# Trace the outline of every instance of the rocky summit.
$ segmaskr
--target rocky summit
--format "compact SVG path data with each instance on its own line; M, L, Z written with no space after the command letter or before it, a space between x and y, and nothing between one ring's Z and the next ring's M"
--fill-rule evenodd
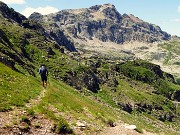
M88 39L93 40L93 38L96 38L104 42L109 42L107 41L113 42L118 44L122 44L126 42L132 41L136 41L147 42L151 43L156 41L169 40L171 39L171 35L163 31L162 31L160 27L153 24L148 23L131 14L129 15L125 14L121 15L116 9L114 5L110 4L105 4L103 5L96 5L89 8L80 9L66 10L59 11L58 13L46 15L44 16L37 13L33 13L29 18L37 21L43 23L49 23L46 27L47 30L53 32L57 30L58 29L62 29L68 33L70 37L81 39Z

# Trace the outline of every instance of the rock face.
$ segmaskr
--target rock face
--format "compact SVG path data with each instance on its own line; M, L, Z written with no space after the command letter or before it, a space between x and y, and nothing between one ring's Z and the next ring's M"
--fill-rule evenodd
M33 13L32 13L30 18L32 18L37 21L38 21L38 20L43 18L43 15L39 13L35 12Z
M148 42L151 43L157 41L166 40L170 40L171 36L165 32L162 31L161 28L155 25L145 22L134 16L125 14L121 15L116 9L114 5L108 4L104 4L106 5L97 5L86 9L66 10L59 11L58 13L43 16L39 14L35 13L30 16L29 18L35 20L39 22L45 22L50 24L47 28L46 26L47 31L50 27L54 32L54 29L62 29L72 37L78 39L88 39L93 40L91 39L96 38L104 42L109 42L107 41L113 42L119 44L121 44L125 42L134 41Z
M57 24L53 22L52 24L51 22L47 28L45 26L46 32L47 34L48 32L48 37L49 35L51 39L55 41L57 41L55 42L61 46L64 46L67 50L72 51L76 51L76 49L75 49L73 40L69 37L67 33L65 33L63 29L60 28ZM34 12L36 13L31 14L30 18L29 16L30 20L33 20L37 22L43 23L44 17L44 16L39 13L38 13Z

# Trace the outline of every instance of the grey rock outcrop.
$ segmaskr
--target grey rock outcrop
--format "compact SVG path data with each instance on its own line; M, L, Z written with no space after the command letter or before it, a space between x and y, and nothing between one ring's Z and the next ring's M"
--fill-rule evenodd
M62 29L71 37L81 39L83 40L96 38L104 42L109 42L107 41L113 42L119 44L121 44L125 42L134 41L146 42L151 43L156 41L167 40L171 39L171 35L163 31L162 31L160 27L143 21L133 15L129 15L125 14L121 15L116 9L114 5L110 4L106 4L102 5L99 5L93 6L89 8L70 10L62 10L55 14L51 14L43 16L39 14L32 14L29 18L41 22L49 22L49 26L45 29L50 29L48 28L55 29Z

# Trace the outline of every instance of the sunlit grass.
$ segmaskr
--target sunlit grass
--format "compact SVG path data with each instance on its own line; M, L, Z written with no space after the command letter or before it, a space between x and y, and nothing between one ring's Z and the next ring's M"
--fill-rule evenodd
M33 98L39 94L41 90L40 84L37 79L31 76L26 76L22 74L16 72L6 66L1 63L0 64L0 70L1 68L0 77L0 111L5 111L11 109L11 106L23 106L29 99Z
M88 123L94 124L93 128L95 125L99 125L101 127L108 125L108 123L111 119L111 121L115 121L117 112L111 108L109 108L103 104L98 103L95 99L94 97L88 97L79 92L73 88L67 85L62 82L58 82L54 80L51 80L50 86L46 89L46 93L45 97L43 97L41 102L34 109L38 112L45 114L48 117L56 121L58 120L59 115L57 116L53 114L52 106L57 109L56 111L60 112L60 113L64 119L68 119L65 117L70 116L75 121L82 120L80 121L85 121ZM65 114L65 116L62 115Z

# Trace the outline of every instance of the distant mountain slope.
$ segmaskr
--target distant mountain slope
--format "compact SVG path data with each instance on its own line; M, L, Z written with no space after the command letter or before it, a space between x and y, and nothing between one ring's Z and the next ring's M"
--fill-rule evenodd
M35 30L34 32L41 36L44 36L46 39L47 40L51 42L56 42L52 38L45 30L41 25L36 22L29 20L24 16L17 12L13 9L8 7L7 5L2 2L0 2L0 9L1 25L5 26L6 24L7 23L15 24L20 27L16 29L26 28L30 30L31 31ZM67 50L72 51L76 51L76 50L74 46L73 42L64 35L63 31L59 30L59 35L62 37L55 43L60 46L64 46ZM30 37L25 37L28 38Z
M162 69L167 72L171 73L177 77L180 77L180 67L178 63L180 59L179 54L175 54L171 49L170 51L163 47L163 44L168 44L177 43L176 48L180 42L178 37L172 36L166 32L164 32L159 26L144 21L133 15L121 14L117 11L114 5L110 4L106 4L102 5L96 5L89 8L76 9L72 9L62 10L56 13L47 15L42 15L38 13L33 13L28 19L34 20L42 24L47 33L57 42L61 41L65 37L61 35L62 31L66 37L72 41L75 46L76 50L83 54L83 57L102 56L111 59L131 60L136 59L143 59L156 64L161 65Z
M162 31L160 27L143 21L136 17L132 15L126 15L128 14L121 15L116 9L114 5L109 4L105 4L103 5L99 5L93 6L89 8L68 10L63 10L58 12L58 13L46 15L43 16L36 13L32 14L29 18L45 24L48 23L45 27L46 30L51 29L53 32L53 30L62 29L66 31L69 35L75 38L82 39L86 39L86 38L91 40L94 38L96 38L104 42L106 42L110 41L119 44L121 44L125 42L134 41L148 42L151 43L156 41L169 40L171 39L171 35L163 31Z

